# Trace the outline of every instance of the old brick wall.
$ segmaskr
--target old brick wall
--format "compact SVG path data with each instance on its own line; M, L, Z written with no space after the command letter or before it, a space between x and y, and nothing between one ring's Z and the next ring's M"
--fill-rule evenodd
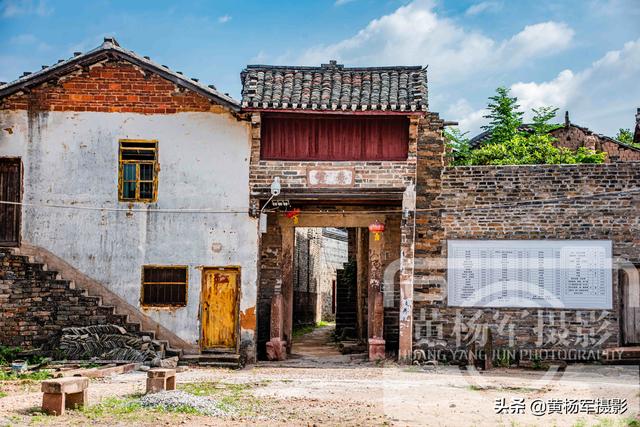
M98 63L86 69L82 68L75 72L34 88L28 93L20 92L0 100L0 109L13 110L103 112L123 112L157 114L168 114L180 112L202 111L210 111L212 107L211 101L193 92L178 86L173 83L123 60L110 60Z
M257 296L257 347L258 358L262 359L266 358L266 343L270 338L271 301L275 291L276 286L282 286L282 276L281 259L280 254L282 250L282 240L281 229L276 215L268 215L267 232L261 235L260 255Z
M64 327L112 324L119 325L134 333L140 332L139 324L127 323L126 316L114 314L113 307L100 306L100 298L87 296L85 291L72 288L69 281L57 279L57 272L43 270L42 264L30 263L26 256L15 255L8 249L0 249L0 303L2 307L2 316L0 316L0 345L17 346L24 348L36 348L50 345Z
M624 161L624 162L635 161L640 161L640 149L638 149L615 143L609 139L593 133L582 128L574 126L558 128L550 133L558 140L557 145L569 148L575 150L580 147L585 147L594 150L607 152L607 162Z
M448 307L446 301L446 240L451 239L608 239L613 240L613 256L640 262L640 193L619 193L624 190L640 188L640 163L613 163L597 165L560 165L463 167L443 168L434 164L430 170L420 168L421 178L418 182L418 200L416 258L430 259L432 264L416 271L414 293L414 348L454 347L478 337L475 325L488 325L491 329L495 345L520 348L542 347L595 349L619 344L619 302L617 273L613 278L613 309L609 311L595 311L559 309L484 309ZM613 195L593 196L607 191Z

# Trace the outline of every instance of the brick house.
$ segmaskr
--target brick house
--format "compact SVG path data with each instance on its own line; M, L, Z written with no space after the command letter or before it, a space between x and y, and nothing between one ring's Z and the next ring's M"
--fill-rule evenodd
M427 109L426 73L420 67L348 68L332 62L317 67L249 66L242 72L242 109L251 115L252 135L250 182L252 202L266 213L267 219L261 239L258 292L258 356L281 360L296 349L292 339L295 303L293 284L296 227L339 227L348 229L350 270L345 284L354 296L349 301L356 337L368 341L370 358L380 358L384 350L404 362L431 350L439 350L450 357L487 342L500 348L541 349L553 357L582 360L598 358L577 351L597 352L610 346L638 344L640 329L635 321L640 301L635 301L639 284L633 265L640 265L637 243L640 239L638 182L640 170L634 160L636 150L609 139L595 138L613 159L614 148L623 162L595 165L445 167L444 121ZM595 262L599 263L586 289L580 266L560 278L532 264L559 265L549 271L566 271L567 265ZM492 301L472 301L487 278L502 286ZM513 269L540 278L540 285L505 285ZM282 192L272 200L269 186L278 177ZM368 231L368 224L385 223L381 237ZM565 131L593 137L587 130L568 124ZM460 259L461 254L483 254L481 259ZM503 270L481 263L502 261ZM515 301L506 302L515 291Z
M197 354L205 350L231 352L229 360L237 361L240 356L250 363L255 357L255 331L257 223L249 214L249 189L250 125L239 116L240 105L229 96L119 46L115 39L105 39L101 46L0 86L0 159L3 176L2 198L24 205L2 205L2 244L17 247L20 255L32 255L59 271L63 279L46 286L57 287L75 313L63 313L37 280L43 273L2 289L12 304L3 306L0 342L38 347L65 326L110 322L122 323L130 329L148 331L182 352ZM19 299L33 286L37 304ZM105 307L89 308L84 291L98 301ZM26 307L35 314L20 317Z
M556 145L568 148L575 151L580 147L584 147L589 149L607 153L606 162L619 162L640 161L640 148L623 143L613 138L600 134L598 134L585 127L577 125L571 122L569 118L569 112L565 112L565 124L549 132L552 136L556 138ZM490 137L490 131L485 131L472 138L470 141L471 147L478 147ZM531 130L530 125L523 125L520 129L526 132ZM636 140L638 133L638 125L636 125ZM638 114L635 119L638 120Z
M429 150L429 142L441 137L443 121L427 109L426 69L422 67L393 67L349 68L332 61L317 67L249 65L242 73L242 108L251 118L252 151L250 169L250 184L252 201L267 213L267 228L261 239L260 274L258 289L258 348L262 355L273 359L283 358L292 351L293 299L293 277L297 267L294 262L294 227L336 227L349 229L349 258L357 262L357 274L352 275L350 285L354 301L352 325L359 338L369 341L369 355L375 358L387 351L407 355L411 354L410 333L399 317L400 307L411 303L411 213L415 198L416 171L421 150ZM277 176L282 189L274 204L270 202L270 185ZM368 229L376 224L384 224L385 232L377 236ZM436 153L433 161L442 162L441 155ZM389 296L384 302L382 295L385 288Z

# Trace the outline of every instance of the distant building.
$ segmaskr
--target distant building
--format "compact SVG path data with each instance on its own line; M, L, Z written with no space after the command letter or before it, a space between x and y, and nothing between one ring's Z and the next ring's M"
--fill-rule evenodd
M607 153L607 157L606 162L615 162L640 161L640 148L634 147L607 136L596 133L585 127L571 123L568 112L565 112L565 125L550 132L551 135L557 139L556 145L575 150L582 146L590 149ZM489 139L491 134L490 131L485 131L470 140L472 147L477 148ZM636 116L636 127L634 141L638 142L640 138L640 111ZM521 130L526 131L532 131L531 124L525 124L521 126Z

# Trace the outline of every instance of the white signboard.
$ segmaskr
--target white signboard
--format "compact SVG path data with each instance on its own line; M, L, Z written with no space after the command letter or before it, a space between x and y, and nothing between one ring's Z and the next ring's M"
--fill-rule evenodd
M448 240L448 302L449 306L486 307L549 307L579 309L612 309L612 241L594 240Z

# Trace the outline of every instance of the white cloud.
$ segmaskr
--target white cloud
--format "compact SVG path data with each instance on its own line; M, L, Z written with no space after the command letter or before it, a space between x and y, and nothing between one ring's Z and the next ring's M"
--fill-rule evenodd
M31 15L46 16L52 12L52 8L49 7L46 0L5 0L0 3L0 15L3 17L8 18L21 15Z
M475 4L471 6L466 10L465 15L472 16L483 13L483 12L494 11L501 9L502 5L501 3L494 1L482 1L482 2Z
M218 22L222 24L229 22L232 18L230 15L223 15L218 18Z
M487 109L474 110L466 98L462 98L451 105L447 110L444 116L452 120L457 121L460 129L465 132L470 132L468 136L473 137L485 121L484 117L487 113Z
M429 78L449 82L460 81L471 75L477 77L483 72L517 66L527 61L561 52L570 46L574 33L566 24L549 21L525 27L521 32L506 40L496 40L476 31L467 31L451 20L436 14L433 0L415 0L410 3L400 7L392 13L373 20L351 37L329 45L318 46L308 49L296 58L281 57L280 62L295 62L301 64L320 64L332 59L352 65L429 64Z
M590 127L589 121L597 120L600 131L610 133L619 127L631 127L626 122L632 121L634 109L640 105L640 39L626 43L622 49L610 51L586 68L578 72L567 69L560 72L554 79L543 82L519 82L511 85L512 95L517 96L523 109L548 105L570 110L574 119L578 117L583 125Z
M583 80L584 82L584 75L576 75L571 70L567 69L560 72L557 77L550 81L539 83L532 82L526 83L519 82L511 85L512 94L518 97L521 108L525 111L542 106L556 106L561 108L565 107L580 87Z
M506 60L517 63L529 60L534 57L548 56L563 51L569 47L575 33L572 29L565 24L552 21L545 22L526 26L523 30L504 43L502 47L502 57Z

